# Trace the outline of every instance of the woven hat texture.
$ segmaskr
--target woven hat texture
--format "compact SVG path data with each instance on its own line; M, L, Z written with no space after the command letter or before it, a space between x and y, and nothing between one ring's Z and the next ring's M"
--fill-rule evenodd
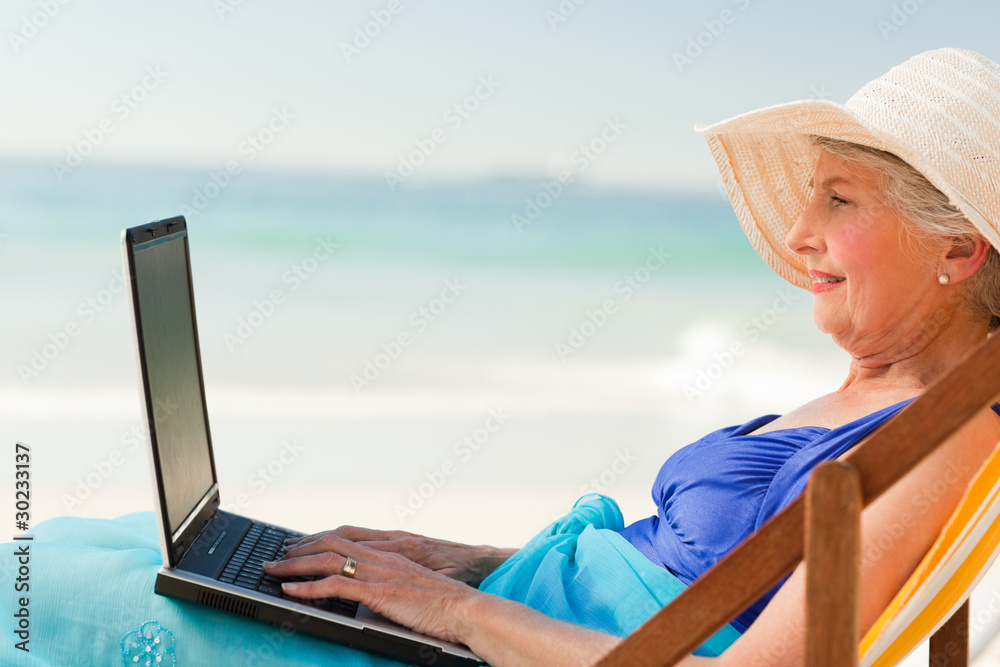
M806 273L805 259L784 246L785 236L806 205L810 194L808 186L815 164L808 136L817 135L858 143L895 154L923 174L977 227L984 237L1000 250L1000 65L972 51L948 48L920 53L862 88L843 105L829 100L806 100L773 106L695 129L703 133L717 162L729 196L743 228L759 254L780 275L793 284L808 289L814 280Z

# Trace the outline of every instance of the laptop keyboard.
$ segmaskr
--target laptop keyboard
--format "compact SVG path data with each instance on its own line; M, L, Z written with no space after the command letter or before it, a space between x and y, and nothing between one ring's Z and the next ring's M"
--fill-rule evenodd
M315 576L278 578L265 574L262 563L275 560L284 555L284 540L288 537L299 537L300 533L287 532L255 521L219 577L220 581L284 599L288 599L353 618L358 610L358 602L335 598L309 599L292 597L283 593L280 586L282 582L310 581L320 578Z

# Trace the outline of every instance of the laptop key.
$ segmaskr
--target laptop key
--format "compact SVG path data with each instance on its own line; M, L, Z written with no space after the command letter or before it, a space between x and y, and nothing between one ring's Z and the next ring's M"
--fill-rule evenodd
M266 581L262 581L256 590L265 594L280 597L282 590L280 584Z
M357 614L359 603L353 601L337 598L328 598L329 605L327 609L332 612L351 617L355 617Z

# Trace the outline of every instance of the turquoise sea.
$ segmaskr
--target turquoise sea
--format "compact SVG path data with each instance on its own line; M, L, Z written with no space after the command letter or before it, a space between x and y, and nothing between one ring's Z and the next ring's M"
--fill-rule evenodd
M245 173L226 179L211 170L87 166L58 181L47 164L0 165L0 270L4 309L0 406L5 439L32 446L35 521L59 514L110 516L153 506L127 305L122 287L119 238L122 228L184 212L188 218L204 371L223 502L266 519L285 520L293 510L303 531L356 522L509 544L529 536L586 491L601 491L619 499L629 520L653 511L648 488L669 453L709 431L766 413L782 412L840 385L847 358L811 326L811 295L787 286L759 260L721 195L597 190L573 183L558 193L545 179L444 183L389 191L382 179L317 174Z

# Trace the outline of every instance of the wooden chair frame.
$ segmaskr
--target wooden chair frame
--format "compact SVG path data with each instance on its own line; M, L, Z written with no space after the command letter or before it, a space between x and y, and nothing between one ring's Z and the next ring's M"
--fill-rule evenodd
M808 563L806 590L806 664L810 667L857 666L859 641L857 562L860 544L860 512L983 409L988 409L1000 393L1000 335L994 335L970 354L953 370L934 384L902 411L863 440L841 459L824 463L813 471L806 492L742 543L600 661L598 667L671 667L690 653L792 571L805 556ZM930 639L930 665L938 667L968 666L968 601Z

